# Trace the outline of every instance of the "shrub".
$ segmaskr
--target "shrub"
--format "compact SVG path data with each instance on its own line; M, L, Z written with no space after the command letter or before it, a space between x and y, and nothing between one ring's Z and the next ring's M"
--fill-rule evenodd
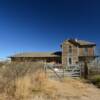
M9 95L14 96L15 95L14 91L16 91L16 80L18 80L20 78L25 76L26 75L30 75L28 74L34 73L39 69L43 69L43 64L41 63L25 62L18 63L14 62L13 63L9 63L4 65L1 67L0 68L0 93L3 93L4 92Z
M92 76L90 79L91 82L95 85L100 88L100 75L94 75L96 76Z

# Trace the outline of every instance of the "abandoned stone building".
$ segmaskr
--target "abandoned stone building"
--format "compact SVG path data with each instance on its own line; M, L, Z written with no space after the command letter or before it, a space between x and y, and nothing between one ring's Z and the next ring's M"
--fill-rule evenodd
M82 40L74 39L68 39L70 40L65 40L62 44L61 46L62 50L62 64L69 66L72 66L84 61L86 58L90 60L90 61L93 60L94 60L95 56L95 50L96 44L94 43Z
M94 43L83 40L73 39L67 39L69 40L65 40L61 45L61 51L59 52L38 52L26 53L22 53L16 54L12 56L10 56L12 62L13 61L22 62L26 61L37 62L39 61L40 63L40 61L50 63L59 63L64 65L71 66L75 65L82 61L86 58L88 58L92 60L95 58L95 50L96 44Z

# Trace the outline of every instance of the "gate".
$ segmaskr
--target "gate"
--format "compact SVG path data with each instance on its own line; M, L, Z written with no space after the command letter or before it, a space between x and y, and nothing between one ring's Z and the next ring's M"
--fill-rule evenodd
M80 67L81 66L67 67L68 68L61 67L63 68L59 67L61 68L57 67L57 65L49 64L45 64L44 67L46 75L47 73L49 77L52 78L57 78L61 79L65 77L80 77L80 72L81 74Z

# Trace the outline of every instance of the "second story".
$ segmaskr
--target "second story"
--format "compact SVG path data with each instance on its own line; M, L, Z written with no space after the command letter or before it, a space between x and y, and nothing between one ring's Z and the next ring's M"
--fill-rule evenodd
M75 56L73 57L77 56L79 57L82 56L95 56L95 50L96 44L92 42L89 42L84 40L72 39L67 39L69 40L65 40L62 45L62 57L63 55L70 56Z

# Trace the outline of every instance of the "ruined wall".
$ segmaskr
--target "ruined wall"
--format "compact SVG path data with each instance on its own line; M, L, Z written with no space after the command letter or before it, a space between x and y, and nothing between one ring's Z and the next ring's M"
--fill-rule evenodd
M96 47L92 47L88 49L88 55L90 56L94 56L95 54L94 50L95 48Z
M94 48L96 47L85 47L88 49L87 56L93 56L95 55ZM84 55L84 50L85 46L83 49L83 47L79 49L79 55L81 56L85 56L87 55Z

